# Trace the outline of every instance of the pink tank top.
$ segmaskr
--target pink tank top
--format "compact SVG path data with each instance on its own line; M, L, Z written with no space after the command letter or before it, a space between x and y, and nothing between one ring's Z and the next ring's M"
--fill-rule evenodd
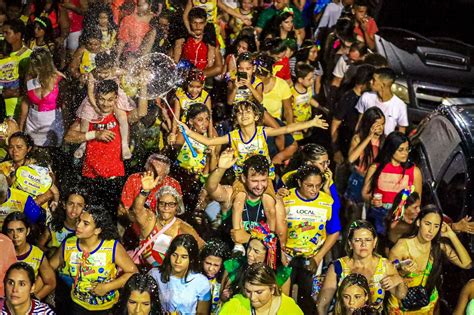
M59 81L63 78L58 77L55 84L53 89L46 95L42 98L38 97L34 89L27 91L27 95L31 103L35 106L37 111L44 112L54 110L57 108L57 100L59 92Z
M395 166L391 163L388 163L383 169L378 179L377 185L374 193L380 193L383 195L382 202L392 204L396 195L403 189L410 187L414 181L414 173L415 165L405 170L404 175L402 166Z

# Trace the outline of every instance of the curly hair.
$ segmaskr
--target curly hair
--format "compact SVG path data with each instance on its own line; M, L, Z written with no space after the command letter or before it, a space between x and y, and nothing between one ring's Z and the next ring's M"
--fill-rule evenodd
M116 224L114 222L110 214L103 206L97 205L92 205L85 208L84 211L91 215L94 221L96 228L100 228L101 232L99 238L103 240L114 240L119 239L119 236Z

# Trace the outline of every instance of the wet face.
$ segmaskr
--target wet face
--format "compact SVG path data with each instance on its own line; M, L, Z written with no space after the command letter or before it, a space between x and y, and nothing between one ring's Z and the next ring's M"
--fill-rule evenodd
M138 15L144 15L148 13L149 9L149 4L147 0L139 0L137 3L137 11Z
M315 199L319 193L320 189L322 186L322 177L319 175L312 175L307 177L302 181L298 180L299 187L298 191L304 199Z
M244 286L244 293L249 299L253 308L257 310L271 302L273 295L275 292L276 288L271 286L263 285L256 285L246 282Z
M376 246L376 242L377 238L373 235L371 231L367 229L362 228L354 231L352 239L350 240L350 244L353 250L353 256L363 258L368 257L372 255Z
M204 29L206 25L207 21L205 19L199 18L194 18L190 23L190 27L193 33L198 37L203 35Z
M243 107L243 106L236 110L236 118L237 122L241 128L248 126L257 122L259 118L254 111L252 107L248 106L249 107Z
M177 277L184 277L188 270L190 262L189 258L189 254L187 250L182 246L178 246L175 251L171 254L170 259L172 271L172 274Z
M99 26L103 28L108 27L109 23L109 21L107 13L103 12L102 11L99 15L98 20Z
M31 149L31 148L28 147L26 143L22 138L18 137L13 137L15 138L10 138L8 144L8 152L10 157L14 163L18 163L22 164L26 157L26 156Z
M249 47L247 42L245 41L239 41L237 45L237 54L241 54L249 51Z
M35 38L43 38L45 35L45 30L42 28L41 27L38 23L35 23L34 26L34 34Z
M93 53L97 53L100 51L101 47L101 43L100 39L92 38L90 38L87 42L86 47L89 51Z
M262 174L256 173L251 167L247 175L247 176L242 175L242 179L246 187L247 192L255 197L261 197L267 188L268 186L268 173L266 174Z
M274 6L277 10L281 10L288 6L289 2L289 0L275 0L274 2Z
M306 88L308 88L312 86L314 82L314 78L313 73L309 73L302 79L297 80Z
M117 100L117 93L115 92L111 92L107 93L104 93L96 95L97 103L99 110L104 114L108 114L112 113L116 104Z
M347 311L346 314L352 314L354 310L362 307L368 302L368 297L363 288L357 285L351 285L351 286L344 288L342 292L342 297L344 305L345 310Z
M222 258L216 256L210 255L205 258L203 262L203 269L206 276L210 279L214 278L219 272L222 266Z
M284 31L288 32L292 31L294 26L293 23L293 16L290 16L280 24L280 28Z
M92 237L95 235L100 235L101 230L100 228L96 228L96 225L93 218L90 214L86 212L82 212L77 222L76 227L76 236L80 239L87 239Z
M34 293L34 284L31 283L26 271L21 269L12 269L5 280L5 289L6 299L11 306L17 306L28 305L28 303L31 303L31 299L30 294Z
M320 156L316 159L311 161L308 161L307 164L318 168L322 173L326 172L328 170L330 163L329 157L327 153Z
M237 68L239 72L243 72L247 73L247 77L248 79L252 78L254 70L254 68L253 64L249 61L242 61L238 64Z
M420 212L421 200L419 199L414 202L414 203L407 207L405 207L404 218L404 220L410 223L414 221Z
M422 239L427 242L430 242L436 236L440 229L442 221L440 215L436 213L429 213L422 218L421 221L417 221L417 226L419 226L418 237Z
M248 243L247 252L247 259L248 265L252 265L256 263L261 263L265 262L265 259L267 251L265 247L261 241L254 239L253 239Z
M66 210L66 215L69 220L77 220L82 213L83 210L85 206L85 202L84 198L80 195L76 194L71 194L68 198L68 199L65 206Z
M203 82L197 81L191 81L188 85L188 93L194 98L198 97L202 91L203 87Z
M209 127L210 119L209 114L206 112L202 112L189 121L193 129L197 132L201 134L202 134L206 133Z
M405 163L408 159L410 147L409 144L408 140L407 142L402 143L399 147L395 152L392 158L395 162L401 163Z
M166 221L170 220L175 217L178 208L178 204L175 197L173 195L169 194L165 194L160 197L160 198L157 203L160 217L161 219Z
M8 236L12 241L16 249L23 247L26 243L26 239L30 231L30 229L26 227L24 223L21 221L13 221L8 224L7 228L7 232Z
M128 313L126 314L135 315L146 315L150 314L151 310L151 298L149 293L145 291L143 292L137 291L139 290L135 290L131 292L131 293L127 303L127 309Z
M8 25L3 28L3 32L5 39L10 45L15 44L19 42L21 42L21 33L15 33Z

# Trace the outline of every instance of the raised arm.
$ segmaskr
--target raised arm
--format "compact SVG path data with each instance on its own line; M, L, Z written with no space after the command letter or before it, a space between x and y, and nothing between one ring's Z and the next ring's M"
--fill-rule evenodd
M442 236L448 238L452 244L452 248L449 244L442 243L441 248L445 255L446 255L450 262L459 267L465 269L470 269L472 266L472 260L468 252L464 246L460 241L457 236L451 228L447 223L443 222L441 230Z
M313 119L305 122L301 122L292 124L278 128L271 128L265 129L267 136L277 136L285 134L292 133L296 131L307 129L314 127L322 128L323 129L327 129L328 125L326 121L322 119L321 120L322 115L316 115Z
M189 128L186 124L179 122L179 125L183 127L187 135L191 138L207 146L218 145L223 145L228 143L228 138L227 136L223 136L215 138L209 138L193 131ZM182 132L181 128L178 129Z
M210 174L205 186L206 191L208 192L210 197L214 200L218 202L230 202L230 199L232 192L226 189L220 182L226 170L234 165L237 159L234 156L232 149L226 149L221 155L218 162L218 167Z

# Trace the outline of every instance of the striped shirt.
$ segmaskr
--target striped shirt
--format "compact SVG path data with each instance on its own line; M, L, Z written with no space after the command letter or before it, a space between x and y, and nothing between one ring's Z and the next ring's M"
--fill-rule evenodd
M32 305L30 311L26 314L24 315L55 315L56 313L46 304L34 299L32 299ZM4 303L2 309L1 315L8 315L12 314L6 305L6 303Z

